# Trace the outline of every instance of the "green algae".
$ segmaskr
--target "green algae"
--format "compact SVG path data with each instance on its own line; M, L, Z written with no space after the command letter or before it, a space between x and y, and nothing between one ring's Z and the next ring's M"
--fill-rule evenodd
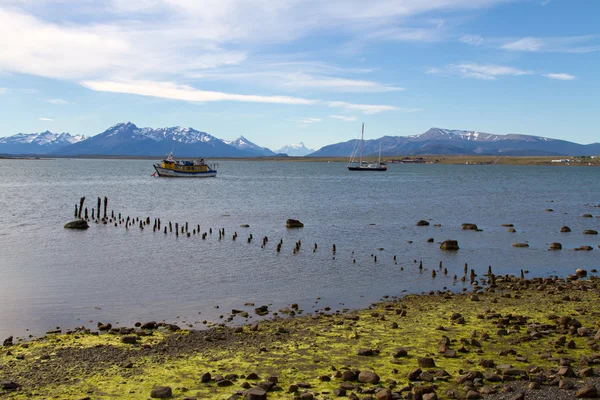
M396 300L381 302L367 309L348 314L326 314L260 322L260 329L255 332L246 327L242 333L231 334L231 328L217 327L213 331L227 333L229 339L212 341L200 347L190 341L196 333L183 331L174 334L159 332L141 338L137 345L122 344L118 335L102 334L51 335L28 343L0 349L0 371L4 377L22 384L22 390L4 393L5 398L16 399L51 397L59 399L90 397L97 399L126 398L147 399L151 390L157 385L173 387L174 398L227 398L241 388L243 382L256 383L243 379L251 372L258 374L262 380L277 375L282 390L268 393L270 399L291 398L287 387L298 382L308 383L312 392L330 396L341 381L334 373L345 369L375 371L381 378L379 385L398 388L409 385L408 374L418 366L417 357L433 357L437 367L450 373L450 380L435 380L439 395L448 389L457 389L456 377L468 371L486 371L479 363L481 359L493 360L496 365L509 364L522 370L534 366L547 370L558 365L547 356L579 358L592 352L590 337L566 334L576 345L573 349L555 343L560 333L552 332L536 340L515 340L526 337L528 323L556 325L554 316L575 316L584 327L597 329L598 315L594 311L598 298L598 282L594 279L586 284L587 290L579 290L582 285L577 283L560 290L553 291L531 285L478 294L476 301L471 300L471 294L412 295ZM236 374L240 377L230 387L218 387L214 381L208 384L200 383L200 376L206 372L223 375ZM438 352L442 336L449 337L452 350L464 346L466 351L448 359ZM499 318L526 316L527 325L508 325L506 335L499 335ZM85 357L101 353L102 348L119 356L113 360L109 357L95 364ZM374 356L358 356L358 350L364 348L376 350ZM409 352L406 357L394 358L395 350L401 346ZM42 375L32 373L37 370L48 371L39 384L34 381ZM458 312L464 319L464 324L450 320ZM123 366L123 360L132 360L129 369ZM330 381L321 380L322 375L330 377Z

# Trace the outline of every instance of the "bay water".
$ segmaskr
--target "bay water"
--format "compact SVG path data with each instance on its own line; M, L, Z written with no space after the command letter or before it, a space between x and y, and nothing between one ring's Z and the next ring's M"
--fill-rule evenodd
M38 335L55 328L94 327L100 321L128 327L137 321L161 320L196 329L204 327L203 320L222 322L233 308L253 312L253 308L243 304L268 305L272 311L296 302L305 313L328 306L334 309L363 307L385 295L426 292L446 288L457 292L470 285L460 281L465 263L482 277L490 265L497 276L526 269L531 276L565 276L580 268L600 268L599 236L582 234L585 229L600 229L600 172L597 168L579 167L479 166L463 165L388 165L388 172L349 172L343 163L306 162L220 161L217 179L168 179L151 177L153 160L56 159L52 160L0 160L0 337ZM74 206L85 195L87 208L95 207L97 197L109 197L108 209L129 217L161 218L163 228L168 222L189 223L190 233L199 223L203 232L214 231L205 238L152 231L152 223L144 228L94 224L86 231L69 231L62 226L73 218ZM439 241L457 239L461 249L455 253L439 250ZM284 223L289 217L303 221L304 229L287 229ZM461 223L476 223L482 232L462 231ZM548 251L549 242L562 242L562 251ZM431 225L419 228L414 224L423 218ZM516 242L529 242L529 248L513 248ZM595 248L591 251L574 251L585 244ZM572 233L559 233L563 224L572 228ZM515 234L500 225L514 223ZM447 277L438 269L440 261L448 271ZM292 253L298 240L302 243L299 253ZM219 241L218 229L225 228L225 236ZM274 249L281 239L283 243L280 254ZM261 248L265 235L270 241ZM233 322L246 322L237 316Z

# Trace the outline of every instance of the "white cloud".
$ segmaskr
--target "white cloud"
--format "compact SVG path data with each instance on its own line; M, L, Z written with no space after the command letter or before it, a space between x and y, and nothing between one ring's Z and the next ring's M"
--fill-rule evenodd
M353 116L348 116L334 115L330 115L329 118L341 120L347 122L352 122L357 121L357 117Z
M459 75L466 78L472 78L484 80L494 80L499 77L529 75L534 73L531 71L523 70L512 67L499 65L489 64L465 63L459 64L452 64L442 68L430 68L426 70L426 73L433 74L440 74Z
M47 118L43 117L39 117L38 120L41 121L50 122L54 122L54 119Z
M467 35L460 37L459 40L464 43L472 45L477 46L484 44L486 40L482 37L478 35Z
M374 114L386 111L394 111L413 112L422 110L415 108L403 108L387 105L375 105L357 104L341 101L329 101L313 100L288 96L271 96L236 94L201 90L185 85L180 85L170 82L136 81L81 81L80 85L96 91L131 94L160 98L193 102L205 102L228 101L278 104L291 105L324 105L358 111L368 114Z
M136 81L82 81L81 84L90 89L97 91L133 94L161 98L194 102L237 101L244 102L267 103L295 105L303 105L314 104L316 101L301 98L286 96L269 96L255 95L235 94L211 91L205 91L184 85L180 85L170 82Z
M68 104L68 102L62 99L58 98L53 98L55 99L49 99L46 101L52 104L59 105L63 105Z
M553 37L534 37L512 38L487 38L476 35L467 35L460 38L459 40L464 43L476 46L496 47L507 51L524 52L539 52L568 53L586 53L600 51L600 46L599 41L600 35L575 36Z
M402 108L394 106L386 105L355 104L342 101L330 101L325 103L330 107L339 108L343 108L354 111L359 111L365 114L375 114L387 111L416 112L421 111L423 109L415 108Z
M506 50L521 51L525 51L536 52L541 50L545 46L545 42L541 39L532 37L526 37L513 42L509 42L501 46L501 48Z
M299 119L292 119L289 121L303 124L310 124L314 123L321 122L321 118L303 118Z
M562 80L574 80L575 78L575 76L565 73L548 73L546 74L542 74L546 77L551 79Z

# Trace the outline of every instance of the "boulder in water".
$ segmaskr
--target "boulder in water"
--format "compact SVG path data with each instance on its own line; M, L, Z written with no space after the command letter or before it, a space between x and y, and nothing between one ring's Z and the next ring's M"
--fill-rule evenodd
M424 220L419 220L416 224L416 226L428 226L431 224L428 221Z
M289 228L299 228L304 227L304 224L298 220L292 219L288 219L286 222L286 227Z
M84 230L89 228L87 221L83 220L74 220L64 225L64 228L69 229Z
M458 242L455 240L446 240L440 245L440 249L442 250L455 251L459 250Z
M462 225L462 229L465 230L477 230L479 229L477 225L473 223L463 223Z

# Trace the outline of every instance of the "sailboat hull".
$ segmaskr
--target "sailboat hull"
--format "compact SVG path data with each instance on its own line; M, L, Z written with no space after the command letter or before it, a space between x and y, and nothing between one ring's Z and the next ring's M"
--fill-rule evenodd
M376 166L372 167L364 166L347 166L348 170L353 171L387 171L387 167L385 166Z

